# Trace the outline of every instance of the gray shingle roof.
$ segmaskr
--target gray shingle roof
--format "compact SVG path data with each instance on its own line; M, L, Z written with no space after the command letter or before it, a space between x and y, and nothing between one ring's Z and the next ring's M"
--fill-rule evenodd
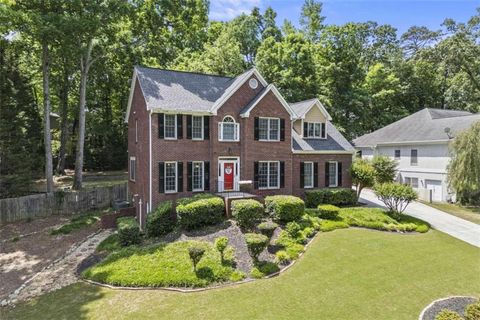
M480 120L480 113L474 114L463 111L435 109L426 108L382 128L353 140L354 145L358 147L371 147L382 144L423 141L448 140L449 138L444 128L450 128L450 135L455 136L458 132L469 128L475 122Z
M316 98L312 98L314 99L311 99L294 103L289 103L289 104L293 110L294 110L298 117L301 117L305 115L308 111L312 105Z
M292 142L293 150L298 151L344 151L353 152L354 148L343 136L335 127L332 123L328 121L327 124L327 139L313 139L303 138L296 132L292 129Z
M160 108L164 110L208 112L213 105L241 76L235 78L195 73L140 67L136 66L137 75L144 95L147 106L150 109Z

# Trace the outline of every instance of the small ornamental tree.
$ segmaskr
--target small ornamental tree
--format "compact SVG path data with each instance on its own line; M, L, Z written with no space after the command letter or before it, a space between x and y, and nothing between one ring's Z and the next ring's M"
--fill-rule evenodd
M189 256L192 261L194 270L196 273L197 269L196 268L198 263L201 259L205 251L205 249L197 245L192 245L192 246L188 248Z
M255 263L259 262L257 261L259 256L267 246L269 242L269 238L267 236L260 234L252 233L249 233L245 234L245 239L247 246L249 252Z
M411 186L405 185L398 183L385 183L383 184L376 185L375 189L375 193L380 200L386 205L390 212L396 215L403 213L406 208L410 202L414 201L417 197L416 193Z
M372 187L375 182L375 170L369 160L357 158L353 162L350 169L350 173L352 178L352 182L356 189L357 201L359 198L362 190L367 187Z
M383 155L379 155L374 157L371 164L375 171L375 183L379 184L384 183L393 182L396 176L396 172L397 162L389 157Z
M228 238L226 237L220 237L215 240L215 246L216 248L219 252L221 256L221 261L223 264L224 260L224 252L227 247L228 243Z

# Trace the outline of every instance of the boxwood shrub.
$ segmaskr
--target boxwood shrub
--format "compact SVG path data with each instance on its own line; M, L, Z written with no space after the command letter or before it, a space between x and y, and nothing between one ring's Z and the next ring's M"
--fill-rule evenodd
M303 200L295 196L281 195L276 196L267 196L265 199L265 204L267 212L276 220L283 222L289 222L299 220L302 216L304 212L305 208L305 204Z
M310 190L306 191L305 200L307 208L315 208L321 204L328 204L344 206L350 205L354 205L357 203L357 199L356 194L354 190L349 188L323 188L319 189Z
M279 225L271 221L261 222L257 227L258 231L262 234L270 238L272 237L275 230L278 226Z
M244 199L242 200L238 200L232 201L231 210L232 208L232 215L242 229L247 230L252 230L256 224L260 221L264 214L264 209L263 205L259 202L255 200L251 199Z
M175 228L176 222L175 216L172 213L172 201L167 201L160 204L156 210L152 212L147 215L146 226L147 237L157 237L166 234L170 232Z
M138 222L136 220L134 217L122 217L117 219L117 225L119 242L122 246L126 246L134 244L137 244L141 242L141 236Z
M336 206L327 204L325 205L319 205L317 209L318 209L318 216L323 219L335 220L337 218L340 211L340 210L341 209Z
M185 198L178 200L176 208L180 226L188 230L196 229L208 225L216 224L221 222L223 218L225 205L222 198L215 196L206 194L202 194L189 198Z
M258 261L258 258L261 253L267 246L269 242L269 238L264 235L260 234L252 233L246 233L245 235L245 239L249 253L255 262Z

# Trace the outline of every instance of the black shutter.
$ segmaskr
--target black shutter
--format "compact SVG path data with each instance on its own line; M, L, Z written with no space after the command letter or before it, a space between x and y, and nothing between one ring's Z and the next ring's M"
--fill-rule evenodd
M177 165L177 192L183 192L183 162L178 162Z
M259 140L259 119L260 118L256 117L254 119L254 140Z
M192 139L192 115L188 115L186 116L187 124L187 129L186 138L188 139Z
M326 138L325 131L326 127L326 123L322 123L321 126L321 136L322 138Z
M178 114L176 118L177 118L177 139L182 139L183 137L183 116L179 114Z
M280 119L280 141L285 141L285 119Z
M203 117L204 125L204 140L209 140L210 134L210 118L209 116L205 116Z
M329 185L329 162L326 162L325 165L325 186L328 187Z
M339 162L337 164L337 171L338 169L337 177L338 179L337 184L340 188L342 185L342 164L343 163Z
M304 122L303 129L303 136L304 138L308 137L308 123Z
M192 191L192 183L193 185L192 176L192 162L187 162L187 191Z
M204 189L205 191L209 191L210 189L210 163L209 161L205 161L204 164ZM209 117L204 117L207 118Z
M318 175L319 177L318 172L318 162L314 162L313 167L314 165L313 171L314 169L314 188L318 188L318 181L319 183Z
M164 162L159 162L159 193L164 193L164 173L165 167ZM162 117L163 119L163 114Z
M300 188L304 188L304 162L300 162Z
M163 113L159 113L158 116L158 137L161 139L165 138L164 137L164 115Z
M259 164L258 162L254 162L254 189L258 189L259 177Z
M280 161L280 188L284 188L285 186L285 163L284 161Z

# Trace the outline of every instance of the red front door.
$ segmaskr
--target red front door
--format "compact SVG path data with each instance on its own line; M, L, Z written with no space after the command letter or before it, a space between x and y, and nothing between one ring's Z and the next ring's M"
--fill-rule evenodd
M234 188L234 163L226 162L224 164L224 190L233 190Z

